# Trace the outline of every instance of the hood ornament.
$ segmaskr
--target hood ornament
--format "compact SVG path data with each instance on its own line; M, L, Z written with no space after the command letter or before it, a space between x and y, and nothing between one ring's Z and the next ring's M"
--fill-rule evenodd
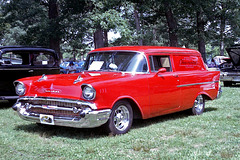
M44 73L42 76L38 81L39 82L41 82L43 80L47 80L47 77Z
M76 80L75 80L73 84L75 84L82 81L83 79L80 74Z

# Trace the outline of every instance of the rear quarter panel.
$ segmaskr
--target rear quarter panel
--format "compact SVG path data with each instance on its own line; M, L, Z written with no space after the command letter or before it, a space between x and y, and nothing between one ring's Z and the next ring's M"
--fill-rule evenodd
M205 67L205 65L202 58L200 54L198 55L179 55L173 56L173 63L174 71L178 74L180 83L179 87L181 91L181 108L182 110L187 109L192 107L197 96L201 94L206 95L207 98L211 99L215 99L217 96L219 85L220 72L218 71L208 71Z
M192 107L197 96L201 94L205 95L210 99L215 99L217 96L219 85L219 76L220 72L218 71L181 71L183 72L178 72L180 83L179 87L181 91L181 106L182 110L187 109Z

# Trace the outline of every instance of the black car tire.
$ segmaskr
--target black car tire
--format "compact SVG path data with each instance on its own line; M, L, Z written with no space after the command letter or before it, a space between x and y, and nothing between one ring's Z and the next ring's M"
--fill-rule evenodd
M104 124L105 128L109 134L114 135L123 134L127 133L130 129L132 125L133 117L133 113L132 108L129 102L125 100L121 100L117 102L116 102L113 107L112 109L112 113L111 113L108 121L105 125Z

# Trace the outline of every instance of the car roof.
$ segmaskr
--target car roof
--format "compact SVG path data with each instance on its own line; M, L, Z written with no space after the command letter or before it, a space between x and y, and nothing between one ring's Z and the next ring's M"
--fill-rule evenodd
M146 54L153 53L161 53L178 54L186 54L184 53L200 56L201 54L197 50L185 48L176 47L172 47L154 46L117 46L115 47L111 47L99 48L92 51L90 53L94 52L109 51L123 51L138 52L142 52Z
M50 52L54 52L55 54L55 50L42 47L38 46L0 46L0 53L3 52L18 51L41 51Z

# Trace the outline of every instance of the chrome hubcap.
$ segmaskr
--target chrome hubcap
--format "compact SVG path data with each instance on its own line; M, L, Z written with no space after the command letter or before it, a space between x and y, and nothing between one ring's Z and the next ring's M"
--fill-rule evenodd
M197 112L201 112L204 106L204 100L202 95L199 95L196 99L194 103L195 109Z
M115 110L114 115L114 124L117 129L121 131L125 130L128 127L129 123L129 115L130 115L129 111L126 106L122 105L120 106Z

